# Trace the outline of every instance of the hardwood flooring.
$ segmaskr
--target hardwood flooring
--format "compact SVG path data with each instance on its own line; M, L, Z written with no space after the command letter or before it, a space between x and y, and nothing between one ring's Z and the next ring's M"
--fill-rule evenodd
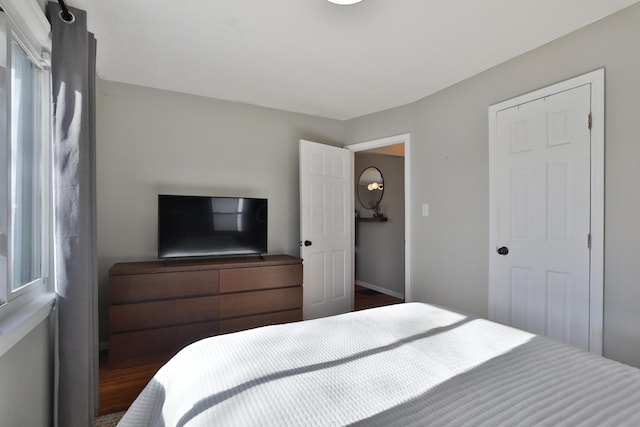
M99 372L99 408L98 415L103 415L126 410L157 371L164 363L158 362L132 367L125 368L109 369L107 365L107 355L105 351L101 356Z
M403 303L404 300L372 290L357 285L355 286L354 301L354 311L381 306Z
M107 365L107 353L101 354L99 374L99 415L103 415L126 410L148 382L164 363L151 363L134 367L109 369ZM393 304L402 303L403 300L356 285L354 296L354 309L359 310Z

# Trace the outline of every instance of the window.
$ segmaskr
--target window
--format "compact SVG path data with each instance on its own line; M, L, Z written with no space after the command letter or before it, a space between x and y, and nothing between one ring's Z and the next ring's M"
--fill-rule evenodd
M11 252L11 290L14 291L40 278L42 270L42 222L43 212L42 177L41 172L48 172L41 165L42 152L43 148L38 133L39 126L36 99L39 93L38 69L25 52L16 41L11 41L11 48L11 172Z
M0 94L0 149L5 160L0 163L0 304L9 302L32 290L46 287L50 269L51 215L50 121L49 72L42 64L38 52L33 49L18 36L18 32L6 15L0 13L0 59L2 71Z

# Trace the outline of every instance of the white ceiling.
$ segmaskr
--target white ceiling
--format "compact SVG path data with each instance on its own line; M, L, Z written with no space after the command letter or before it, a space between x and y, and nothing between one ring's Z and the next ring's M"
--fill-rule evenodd
M415 101L604 17L639 0L365 0L353 6L339 6L320 0L69 0L66 4L87 10L90 29L98 39L97 72L103 79L240 102L337 119L349 119Z

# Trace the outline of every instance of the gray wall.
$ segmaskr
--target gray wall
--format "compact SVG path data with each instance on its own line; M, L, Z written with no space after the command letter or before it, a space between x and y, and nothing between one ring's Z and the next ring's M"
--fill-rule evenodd
M0 425L10 427L33 426L52 426L53 414L53 358L54 350L50 339L53 335L50 331L49 318L35 328L0 358L0 379L2 386L0 386Z
M107 270L113 262L155 258L156 230L155 196L159 191L198 194L238 194L270 198L270 251L298 254L298 139L303 138L339 145L344 141L353 143L409 132L411 136L412 297L487 316L488 267L488 105L600 68L606 67L605 323L604 328L604 351L606 356L640 367L640 334L635 326L640 323L640 288L637 284L640 273L640 227L635 225L640 215L640 143L636 124L640 106L640 57L637 46L640 34L640 3L603 20L410 105L351 120L346 123L133 86L101 81L98 97L98 242L100 275L101 339L105 340L106 282ZM429 202L431 215L422 218L419 205Z
M388 218L388 222L356 222L355 278L357 282L364 282L363 285L372 285L382 291L389 290L393 296L404 295L404 228L405 224L404 193L404 157L399 157L358 151L355 155L355 162L354 173L356 185L355 194L355 207L362 217L371 217L373 211L363 208L357 200L357 182L362 171L371 166L377 167L381 171L384 181L384 193L381 201L382 213Z
M640 264L640 225L640 132L637 127L640 110L640 56L637 43L640 38L640 4L636 4L614 15L410 105L352 120L347 124L347 142L353 143L406 132L411 132L412 257L411 262L412 297L416 300L427 301L486 316L488 292L488 195L488 106L498 102L602 67L606 68L605 283L604 356L640 367ZM430 203L430 216L420 216L421 203Z
M264 197L269 199L268 252L299 255L299 171L298 150L299 138L336 145L343 145L345 126L343 122L241 104L99 80L97 99L97 175L98 253L100 289L100 320L101 342L107 339L107 306L108 270L114 262L152 260L157 258L157 193L175 194Z

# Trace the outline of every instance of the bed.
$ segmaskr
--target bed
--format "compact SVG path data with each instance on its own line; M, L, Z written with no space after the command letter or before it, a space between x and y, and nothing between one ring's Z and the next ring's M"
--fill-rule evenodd
M119 426L305 426L371 425L375 426L410 425L494 426L499 425L585 425L640 426L640 370L583 351L551 340L489 321L423 303L408 303L355 312L326 318L260 328L204 339L185 348L160 369L122 418Z

